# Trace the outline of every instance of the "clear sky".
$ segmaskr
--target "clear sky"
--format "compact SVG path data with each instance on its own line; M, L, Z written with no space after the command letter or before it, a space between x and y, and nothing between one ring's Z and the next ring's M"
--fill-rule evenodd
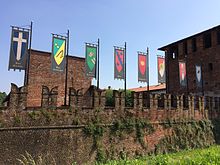
M9 52L10 44L11 30L10 25L22 26L30 24L30 20L34 22L33 29L33 33L32 48L44 51L51 51L51 33L66 33L68 28L70 31L70 54L82 57L85 57L85 42L94 42L100 37L100 86L104 88L111 86L114 88L123 88L123 81L118 80L114 80L113 61L113 46L122 46L126 40L127 44L127 84L128 88L137 87L147 85L144 83L138 83L137 78L137 51L146 51L146 48L149 47L150 53L150 85L157 84L157 55L163 55L163 52L157 51L157 48L220 24L220 0L18 0L2 0L0 14L0 68L0 91L9 92L11 81L19 86L23 86L24 75L24 71L8 71Z

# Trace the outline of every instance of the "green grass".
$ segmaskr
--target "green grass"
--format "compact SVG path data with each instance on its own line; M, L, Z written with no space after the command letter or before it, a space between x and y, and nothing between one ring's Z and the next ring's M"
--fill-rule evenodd
M115 160L109 161L105 164L99 163L95 163L98 165L220 165L220 146L213 146L211 147L206 149L202 149L188 150L176 153L159 155L155 156L148 156L130 160Z
M176 153L168 154L153 156L147 156L135 159L129 160L115 160L109 161L105 164L96 162L96 165L220 165L220 146L212 146L212 147L204 149L185 150L185 151L180 152ZM48 157L42 157L40 156L35 159L28 153L26 151L26 154L21 156L21 159L16 159L18 160L18 164L25 165L45 165L49 164L52 165L56 165L55 159L51 157L49 157L50 160L48 161ZM76 165L76 163L71 164Z

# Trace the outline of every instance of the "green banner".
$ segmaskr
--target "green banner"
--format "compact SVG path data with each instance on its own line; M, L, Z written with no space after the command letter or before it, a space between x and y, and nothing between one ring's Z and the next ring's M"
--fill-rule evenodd
M97 54L97 46L95 45L88 45L87 43L86 48L86 75L87 77L91 77L96 78L96 70Z
M52 71L63 72L65 69L65 65L66 49L66 40L62 38L54 37L53 36L52 51L52 56L51 54L52 61Z

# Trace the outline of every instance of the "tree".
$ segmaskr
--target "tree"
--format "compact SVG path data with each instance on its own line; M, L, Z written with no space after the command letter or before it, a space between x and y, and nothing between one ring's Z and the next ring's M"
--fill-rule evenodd
M0 92L0 106L2 106L2 103L5 98L7 95L5 92Z
M114 101L113 94L113 90L111 90L110 87L107 91L106 89L106 106L114 106Z

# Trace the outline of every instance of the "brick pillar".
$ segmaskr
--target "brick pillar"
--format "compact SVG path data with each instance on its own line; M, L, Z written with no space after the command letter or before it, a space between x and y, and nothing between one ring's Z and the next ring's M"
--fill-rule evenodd
M18 98L18 109L21 110L25 109L27 105L27 87L25 86L23 87L21 87L19 91Z
M155 94L153 98L154 102L154 108L157 109L158 109L158 96L160 95L156 94Z
M188 98L188 118L191 119L191 105L192 107L191 100L191 96L187 96Z
M184 108L183 97L183 95L181 95L179 96L180 100L180 116L181 114L180 119L182 117L183 119L184 115L184 110L183 112Z
M120 108L121 103L120 102L120 97L119 99L120 95L119 92L115 90L114 89L113 93L115 101L115 108L116 110Z
M182 114L181 107L181 96L180 95L176 95L177 103L177 115L180 120Z
M148 95L150 96L150 109L153 110L154 108L154 95L152 94Z
M18 90L19 92L17 85L16 85L12 83L11 84L11 90L10 94L9 107L13 109L13 110L17 110L16 109L18 105Z
M164 96L164 109L167 110L168 108L167 103L168 105L167 101L168 103L168 98L166 94Z
M121 97L120 96L121 102L121 109L124 110L125 106L125 92L124 91L120 93Z
M191 102L192 105L191 110L192 118L195 118L195 96L191 96L192 104Z
M180 96L178 94L176 98L177 98L177 111L180 112L181 110L181 103Z
M58 86L57 86L53 88L52 88L50 92L49 99L49 106L53 108L57 107L57 102L58 90Z
M95 108L99 107L99 93L95 88L94 93L94 106Z
M199 111L202 115L203 118L205 118L205 113L204 100L205 102L204 96L200 96L202 97L199 97Z
M140 92L139 95L138 99L139 101L139 109L142 110L143 108L143 92Z
M210 99L210 108L209 112L211 113L211 118L214 118L214 114L215 116L214 111L214 97L209 97Z
M77 104L77 98L76 94L77 96L76 91L75 89L71 87L70 89L69 87L69 102L70 108L71 106L74 110L76 108Z
M100 108L103 109L105 108L106 99L105 94L106 96L106 92L107 91L103 90L101 92L101 96L100 100L101 98L100 103Z
M167 94L168 101L167 99L168 106L168 109L171 110L171 94Z
M139 93L135 92L134 95L134 108L135 110L139 110Z
M77 89L77 109L82 109L83 105L83 89L79 89L78 91Z
M188 96L188 106L189 104L188 113L188 118L190 118L191 120L192 116L192 97L190 96Z
M49 94L50 92L48 87L46 86L42 86L42 94L41 107L46 108L49 106Z
M211 112L210 107L211 109L210 97L209 96L205 96L204 100L205 98L205 115L208 119L211 115L210 112ZM209 117L209 115L210 115L210 116Z

